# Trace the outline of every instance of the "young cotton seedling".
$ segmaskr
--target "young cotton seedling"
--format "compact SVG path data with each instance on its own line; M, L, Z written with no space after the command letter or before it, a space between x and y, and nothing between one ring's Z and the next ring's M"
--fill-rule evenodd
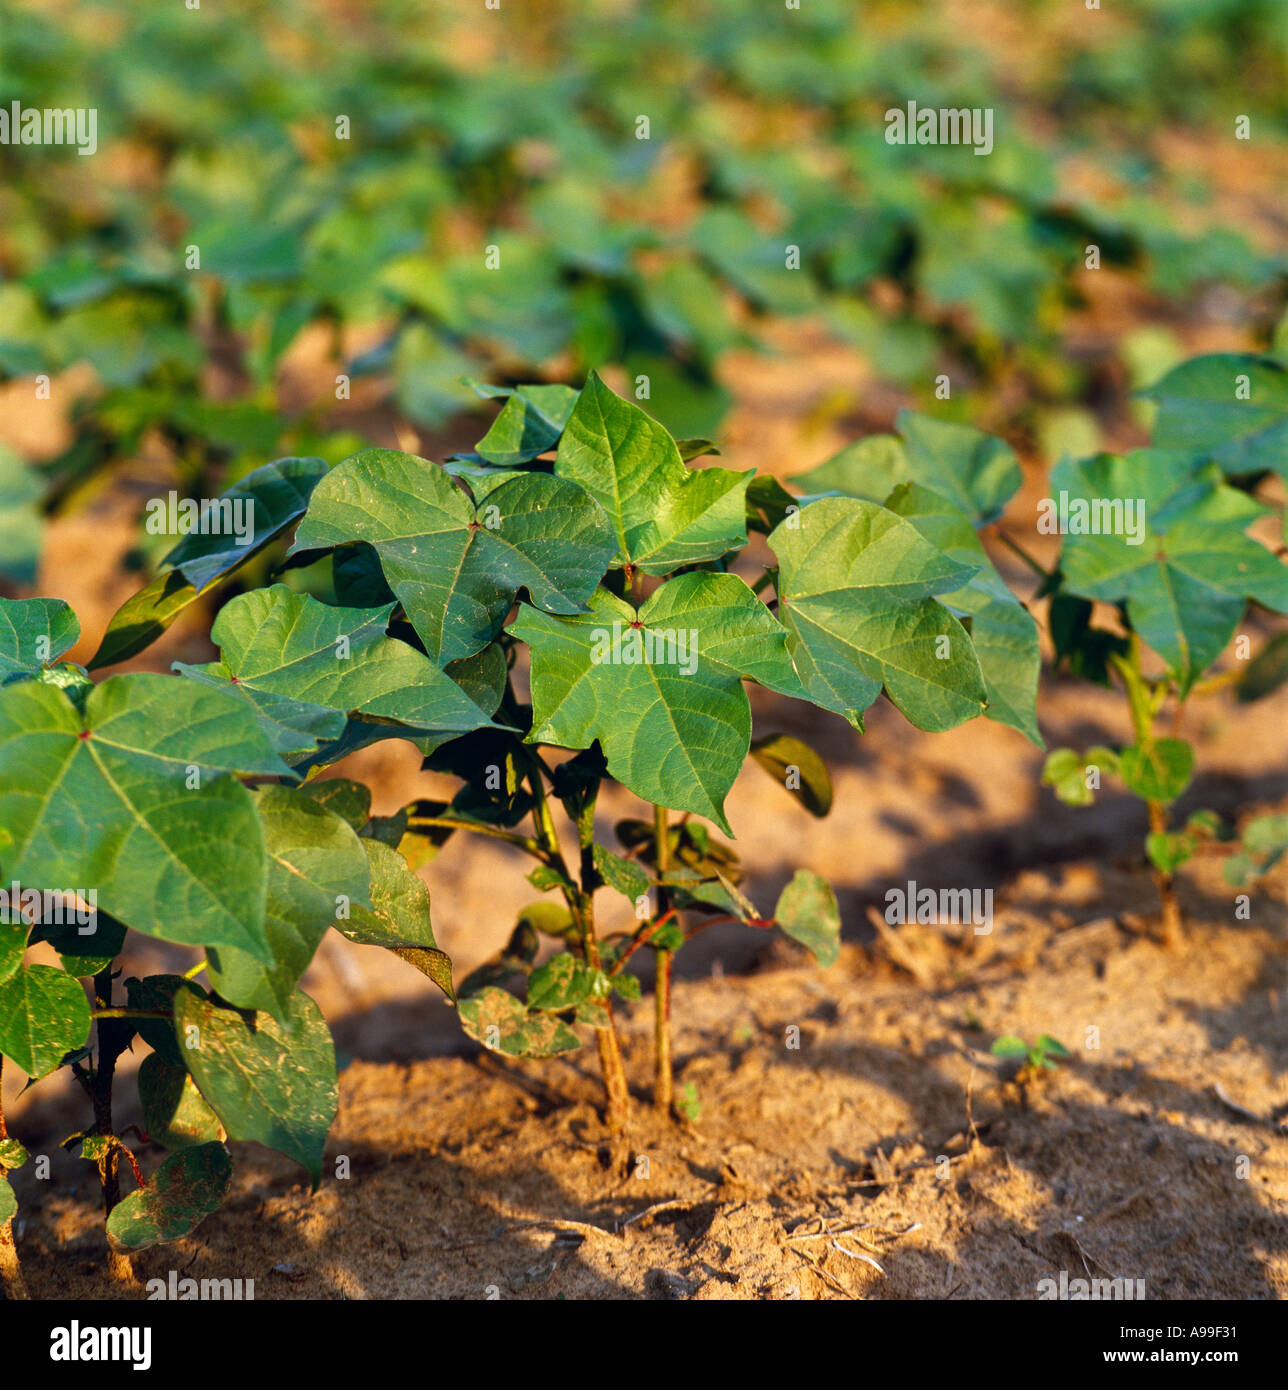
M230 490L253 504L251 535L190 534L173 550L160 574L110 622L91 670L143 651L197 596L222 590L268 547L327 599L275 582L227 597L212 626L218 661L102 680L63 660L80 631L68 607L53 600L0 601L0 860L5 880L43 890L87 884L98 909L88 934L42 913L0 928L0 1053L36 1080L66 1065L90 1098L94 1124L67 1141L99 1169L116 1271L126 1278L130 1252L183 1236L223 1201L232 1179L227 1139L257 1139L300 1161L316 1185L338 1090L328 1027L298 983L327 931L393 951L437 983L480 1044L511 1057L548 1057L596 1039L613 1150L620 1156L631 1101L613 1007L642 993L627 965L645 947L656 954L655 1099L664 1112L697 1113L691 1090L674 1103L669 1028L673 953L717 921L780 929L829 966L839 954L840 914L830 886L798 867L768 915L746 897L724 801L750 755L815 816L828 814L833 792L822 760L797 738L753 734L745 680L843 716L854 728L882 692L920 729L946 730L982 712L1031 727L1033 691L1026 657L1013 672L994 638L1023 611L996 590L969 524L944 497L901 490L894 506L841 495L795 500L774 480L688 462L708 444L677 444L661 425L592 376L584 389L516 387L478 453L440 465L391 450L365 449L330 469L320 460L286 459L257 470ZM521 913L504 950L457 985L432 932L427 887L416 874L457 832L485 835L529 856L538 899ZM410 741L431 771L459 779L451 801L417 800L390 817L373 817L367 787L320 773L355 750L387 737ZM128 929L199 952L187 973L119 981L117 961ZM115 1064L137 1038L152 1048L137 1074L146 1130L137 1155L112 1119ZM612 781L641 799L646 813L605 828L596 815L601 788ZM53 945L63 969L26 962L35 940ZM773 561L752 561L747 532L761 534ZM170 1152L148 1176L149 1148Z
M1087 528L1065 534L1057 568L1047 576L1042 591L1051 597L1050 628L1057 657L1073 674L1104 685L1118 684L1126 698L1134 741L1121 749L1053 750L1042 777L1069 804L1089 805L1103 778L1114 777L1146 804L1148 826L1146 849L1161 899L1163 938L1170 944L1180 940L1181 916L1174 885L1175 872L1220 828L1212 812L1194 812L1180 830L1172 828L1169 809L1189 787L1194 773L1194 748L1177 733L1189 698L1236 685L1242 699L1264 698L1288 675L1274 641L1243 671L1208 674L1235 637L1236 660L1252 657L1250 638L1238 634L1250 601L1271 612L1288 613L1288 565L1248 530L1275 512L1260 499L1271 472L1288 477L1288 372L1270 359L1219 355L1184 363L1147 394L1159 404L1152 446L1120 456L1106 454L1058 464L1050 476L1053 494L1087 506L1129 502L1144 519L1143 536ZM1117 621L1109 626L1095 621L1095 604L1110 605ZM1170 728L1164 733L1158 726L1170 704ZM1159 659L1150 667L1146 647Z
M1027 1044L1019 1035L1009 1034L996 1039L990 1049L992 1055L1005 1059L1022 1059L1024 1072L1035 1075L1044 1070L1057 1071L1059 1061L1069 1057L1070 1053L1062 1044L1049 1035L1043 1034L1032 1044Z

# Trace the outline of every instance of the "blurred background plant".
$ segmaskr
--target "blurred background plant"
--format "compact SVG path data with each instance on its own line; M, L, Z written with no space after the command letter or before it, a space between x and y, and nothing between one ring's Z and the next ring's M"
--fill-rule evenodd
M805 373L804 427L848 432L887 425L898 406L930 403L940 373L953 385L934 410L1054 451L1145 422L1130 394L1195 349L1284 350L1288 136L1285 27L1277 0L1148 0L1113 14L1053 3L927 6L811 0L796 10L744 0L561 0L489 11L476 0L260 3L244 0L203 8L6 0L0 5L0 93L26 107L97 107L99 152L0 147L0 527L7 579L30 585L38 562L37 517L80 505L141 457L206 495L281 454L344 457L362 436L428 431L458 445L471 438L480 405L460 379L577 381L592 368L650 380L648 407L678 436L729 434L728 415L757 361ZM995 110L995 152L977 159L961 148L886 144L884 112L908 103ZM171 538L151 537L129 562L149 573ZM830 376L810 361L848 364Z

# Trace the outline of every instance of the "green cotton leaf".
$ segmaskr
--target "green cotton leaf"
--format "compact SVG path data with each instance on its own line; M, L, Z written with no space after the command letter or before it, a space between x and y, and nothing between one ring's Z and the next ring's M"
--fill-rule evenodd
M227 1149L218 1141L182 1149L166 1159L145 1187L140 1188L119 1202L107 1218L106 1231L109 1244L117 1253L131 1253L183 1238L220 1207L226 1199L232 1180L232 1161Z
M105 912L95 911L91 922L82 924L67 919L62 924L46 922L39 925L32 931L31 944L43 941L50 943L59 954L62 966L70 974L79 978L91 977L101 972L121 953L127 929Z
M44 490L39 474L10 449L0 444L0 574L17 584L32 585L36 581L45 525L40 504ZM1 369L7 376L13 373L8 369Z
M325 460L314 457L280 459L257 468L208 503L212 513L206 524L219 520L218 533L202 534L195 529L166 555L163 564L180 572L199 592L241 565L244 561L270 543L303 516L312 493L329 471ZM163 499L154 499L149 508L168 510Z
M377 553L372 547L364 544L354 544L332 553L332 587L338 604L351 607L372 607L395 601L395 597L385 581Z
M62 600L47 598L12 600L0 598L0 685L35 675L45 666L56 661L78 641L80 634L79 623L72 609Z
M633 903L649 892L651 885L650 877L634 862L617 855L598 843L592 847L595 868L606 885L623 895Z
M6 1176L0 1171L0 1232L10 1222L18 1210L18 1202L11 1185Z
M399 851L373 838L361 837L359 843L366 856L371 898L355 899L348 919L340 918L332 924L347 938L358 943L387 947L410 946L436 949L430 914L430 894L426 883L410 869Z
M830 967L839 957L841 922L838 904L831 886L818 875L804 869L798 869L780 895L774 913L778 925L785 934L806 947L815 957L822 968Z
M284 458L257 468L211 502L210 527L217 517L219 525L208 534L193 530L164 559L168 566L113 615L98 650L89 662L90 669L113 665L137 655L163 634L200 593L217 584L298 521L318 480L328 471L325 461L315 458ZM155 499L150 506L163 530L169 527L169 499Z
M485 436L475 447L477 456L495 467L515 467L528 463L557 444L578 397L578 390L562 385L524 385L508 390L505 404ZM489 390L488 395L501 394Z
M833 786L825 762L809 745L788 735L773 734L754 741L750 749L751 756L778 783L786 788L812 816L822 818L829 814L833 801Z
M139 1069L137 1082L146 1133L151 1140L173 1150L216 1141L221 1138L221 1127L218 1117L206 1103L186 1070L169 1062L154 1051L144 1058Z
M1251 703L1272 693L1288 680L1288 632L1281 632L1269 640L1265 646L1249 663L1238 682L1235 692L1239 703Z
M718 455L722 452L713 441L706 438L690 438L676 439L676 445L682 460L687 463L696 458L709 455Z
M90 692L82 716L60 691L32 681L0 689L0 840L7 839L5 869L21 882L94 886L100 908L127 926L161 939L203 946L234 946L268 963L272 958L263 931L264 835L249 791L227 773L279 775L290 771L272 751L249 711L227 696L174 677L143 673L111 677Z
M140 979L132 977L125 981L128 1005L133 1010L158 1011L172 1015L175 994L187 984L181 975L153 975ZM167 1062L181 1069L184 1065L183 1053L176 1038L171 1017L166 1019L138 1018L136 1022L139 1035Z
M752 477L746 492L747 522L749 529L765 533L769 532L789 515L800 510L800 501L785 488L777 478L769 475L757 474Z
M986 690L980 665L964 627L931 595L959 591L974 570L949 558L925 540L910 522L869 501L844 498L815 501L779 525L767 540L779 559L779 618L788 632L788 647L808 700L847 717L854 726L883 688L896 707L917 727L930 731L947 730L985 711Z
M1192 857L1196 849L1196 843L1193 837L1182 832L1152 832L1146 836L1146 850L1151 863L1162 873L1173 874Z
M1043 744L1035 714L1041 658L1037 626L1028 611L1007 586L991 562L968 517L954 503L927 488L906 483L895 490L885 505L911 522L926 540L956 562L975 567L975 572L961 589L941 594L938 600L959 616L971 618L970 637L984 679L988 701L985 716L1019 731L1040 748Z
M1088 776L1093 770L1100 776L1118 775L1120 770L1120 755L1107 748L1094 746L1082 756L1069 749L1056 749L1049 753L1045 761L1042 774L1042 783L1053 788L1058 798L1066 804L1080 806L1093 804L1099 781Z
M580 940L580 934L570 910L563 902L537 901L529 904L520 911L517 920L519 927L526 925L543 935L572 940Z
M330 1032L315 1002L297 990L282 1022L261 1011L248 1018L241 1012L221 1004L190 984L176 992L174 1000L175 1029L186 1065L205 1100L220 1118L230 1139L257 1141L299 1162L310 1174L315 1188L319 1184L325 1140L338 1106L335 1054Z
M995 1040L990 1049L992 1055L1005 1058L1029 1058L1029 1048L1022 1038L1012 1034L1003 1036Z
M1288 568L1242 530L1265 510L1240 492L1223 484L1215 467L1176 453L1144 448L1122 456L1103 454L1083 461L1064 461L1051 472L1052 500L1064 503L1066 532L1060 564L1066 590L1085 598L1125 604L1130 624L1177 675L1184 693L1219 655L1235 631L1250 598L1278 612L1288 612ZM1136 509L1142 543L1133 545L1126 529L1129 502ZM1094 503L1112 528L1092 535L1073 528L1095 522ZM1106 509L1121 501L1121 518Z
M1123 749L1119 759L1119 772L1128 790L1142 799L1168 804L1176 800L1185 790L1193 776L1194 756L1192 746L1182 740L1164 737L1147 746L1133 746Z
M898 483L915 483L943 497L965 514L973 528L996 520L1021 484L1022 474L1014 452L1005 442L967 425L940 420L905 409L898 414L896 425L903 439L890 435L867 436L807 473L793 477L790 482L807 493L833 492L881 503Z
M450 1002L455 1002L456 998L452 977L452 967L450 957L439 949L428 950L417 947L391 947L392 953L412 965L439 987Z
M1229 477L1272 469L1288 480L1288 368L1271 358L1242 354L1212 354L1181 363L1142 396L1157 403L1158 411L1152 438L1157 447L1188 451L1215 460Z
M626 973L619 973L611 976L611 984L613 989L622 999L630 1001L639 1001L642 997L642 990L640 982L636 976Z
M38 672L35 679L56 689L62 690L78 709L83 709L84 701L95 686L86 669L74 663L65 662L55 666L46 668Z
M11 919L7 908L0 916L0 983L12 977L17 971L22 962L27 947L29 930L26 921L16 914Z
M97 650L88 663L89 669L93 670L125 661L146 649L166 631L183 611L197 599L198 591L179 570L167 570L158 575L140 591L130 597L112 617Z
M431 661L438 665L476 654L497 635L519 589L526 589L534 605L559 614L581 611L614 555L611 531L600 507L578 487L541 473L508 474L476 506L439 465L389 450L367 449L338 465L316 489L291 553L364 542L375 548L388 584L402 604Z
M365 784L344 778L323 778L305 783L299 791L341 817L357 832L361 831L371 817L371 791Z
M332 924L353 942L386 947L431 979L451 1001L455 999L450 957L437 947L431 923L429 887L409 866L402 853L379 840L365 836L359 841L367 856L370 888L370 905L355 903L347 919L341 917Z
M709 817L730 834L722 804L747 755L752 715L742 676L790 693L798 689L781 626L741 579L729 574L690 573L660 586L638 610L603 589L592 598L588 613L559 618L523 605L508 632L530 644L534 725L528 741L582 749L599 740L611 775L645 801Z
M533 971L528 978L528 1008L549 1012L560 1012L575 1007L597 993L597 972L567 952L561 952Z
M684 565L713 560L746 544L745 493L751 475L718 468L687 469L671 434L641 408L618 397L592 372L561 437L555 463L556 476L581 486L608 514L616 540L617 560L652 575L664 575Z
M29 1154L25 1147L17 1140L10 1137L0 1139L0 1169L13 1170L24 1166L29 1159Z
M1112 685L1109 662L1112 655L1126 655L1130 645L1128 639L1092 625L1093 603L1058 590L1052 597L1048 609L1048 626L1055 652L1056 664L1067 659L1070 672L1076 677L1107 687Z
M1254 818L1246 827L1243 833L1239 850L1227 859L1224 866L1224 875L1227 883L1234 887L1245 887L1258 877L1270 872L1288 852L1288 814L1269 814Z
M596 1028L608 1028L612 1026L612 1016L606 1004L594 999L589 999L583 1001L576 1006L574 1016L577 1023Z
M490 1050L516 1057L544 1057L578 1049L580 1044L575 1034L557 1017L547 1014L530 1015L527 1006L506 991L494 986L488 986L460 1001L459 1010L464 1032Z
M323 719L334 721L321 736L334 739L343 732L346 716L362 715L378 721L385 736L396 736L410 728L435 735L464 733L492 723L465 691L414 648L386 634L394 604L371 608L332 607L278 584L239 595L223 607L212 628L212 638L220 648L222 661L196 667L175 663L177 670L225 689L249 703L274 747L284 755L313 749Z
M262 1009L284 1020L297 985L330 926L338 925L338 914L370 906L370 869L360 838L342 818L307 796L285 786L258 788L254 798L263 826L268 866L264 929L273 960L270 967L236 948L208 948L209 978L216 991L229 1002L243 1009Z
M66 1054L84 1045L89 1035L91 1023L90 1009L84 990L78 980L59 969L40 965L22 966L0 985L0 1053L11 1060L33 1080L40 1079L58 1068Z

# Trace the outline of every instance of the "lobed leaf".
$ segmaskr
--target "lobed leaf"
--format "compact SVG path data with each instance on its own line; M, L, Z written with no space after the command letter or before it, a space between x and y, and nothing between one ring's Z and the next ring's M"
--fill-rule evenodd
M0 598L0 685L35 675L45 666L55 661L73 646L80 637L80 625L71 607L61 600L49 598L14 600Z
M90 1008L80 981L60 969L41 965L22 965L0 984L0 1050L33 1080L42 1078L58 1068L66 1054L84 1045L89 1035L91 1023Z
M111 677L88 694L83 716L59 690L32 681L0 689L0 837L6 842L6 870L21 882L95 887L102 910L145 934L196 945L234 946L266 962L272 958L263 932L264 838L250 793L226 772L273 775L289 772L268 744L248 710L222 694L176 678L144 673Z
M583 487L609 517L616 540L617 561L652 575L665 575L681 566L711 560L746 544L745 495L750 475L719 468L687 469L672 435L641 408L618 397L592 372L564 429L555 462L555 475Z
M741 682L744 675L780 691L800 689L787 654L787 634L741 579L729 574L691 573L664 583L638 610L603 589L592 598L588 613L559 618L524 606L507 631L530 643L534 725L528 741L584 749L599 740L612 776L647 801L709 817L729 832L721 806L749 751L751 724L750 706Z
M779 560L779 617L788 634L788 649L808 699L857 723L883 688L893 703L920 729L946 730L984 711L987 693L978 658L962 625L933 595L958 591L974 572L929 544L909 521L869 501L837 498L815 501L779 525L767 538Z
M291 553L366 542L376 550L385 579L402 604L431 661L439 665L478 653L496 636L520 588L539 607L559 614L581 611L614 554L610 528L599 506L577 486L538 472L504 476L476 505L438 465L395 451L368 448L337 466L315 491Z

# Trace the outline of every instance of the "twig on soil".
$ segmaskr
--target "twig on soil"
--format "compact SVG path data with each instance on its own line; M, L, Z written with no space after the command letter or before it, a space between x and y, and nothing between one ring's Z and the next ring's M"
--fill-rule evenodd
M797 1256L821 1279L830 1287L848 1300L857 1301L857 1296L848 1290L822 1267L821 1263L809 1258L802 1252L796 1251Z
M832 1248L852 1259L857 1259L871 1265L885 1278L885 1270L872 1256L849 1250L834 1240L830 1243Z
M646 1208L616 1225L615 1230L620 1232L633 1223L662 1211L679 1208L685 1208L693 1204L687 1200L677 1199L658 1203Z
M976 1071L974 1061L972 1060L970 1073L966 1090L966 1109L970 1138L970 1146L973 1147L978 1141L978 1131L973 1115L973 1087Z

